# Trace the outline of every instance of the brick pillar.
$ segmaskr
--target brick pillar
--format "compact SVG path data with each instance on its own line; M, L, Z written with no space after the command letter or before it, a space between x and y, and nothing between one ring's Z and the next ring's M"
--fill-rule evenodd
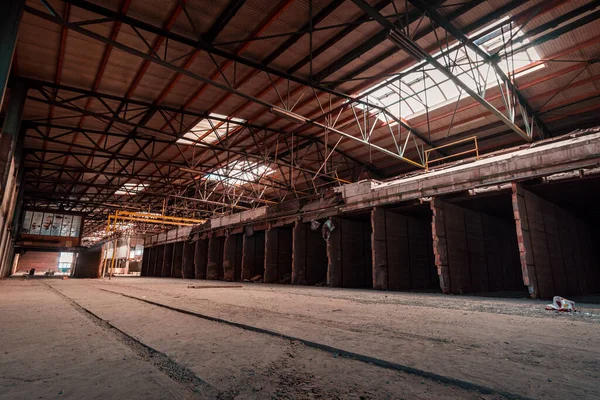
M371 214L371 220L372 230L371 239L372 243L373 283L373 289L389 290L388 271L387 248L386 225L386 218L384 209L377 207L372 209Z
M450 293L451 288L450 283L450 273L448 261L444 207L444 203L435 197L431 202L432 215L432 233L434 257L440 283L440 287L443 293Z

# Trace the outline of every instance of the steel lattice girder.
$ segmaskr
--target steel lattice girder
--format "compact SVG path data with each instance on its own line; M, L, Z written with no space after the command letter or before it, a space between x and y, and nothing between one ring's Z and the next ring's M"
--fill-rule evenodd
M395 34L398 39L396 44L405 50L418 61L425 61L442 73L456 85L480 103L484 107L498 118L512 130L528 142L532 142L532 137L525 132L508 117L497 109L477 92L471 88L457 77L434 57L413 41L397 29L394 24L363 0L352 0L355 4L368 14L382 26Z

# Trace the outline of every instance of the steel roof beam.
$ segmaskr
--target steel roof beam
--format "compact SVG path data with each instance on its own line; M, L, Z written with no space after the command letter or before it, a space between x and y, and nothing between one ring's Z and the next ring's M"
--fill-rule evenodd
M404 42L396 43L406 51L418 61L425 61L438 70L448 78L456 85L480 103L485 108L491 112L508 126L512 130L528 142L532 141L531 137L505 115L499 111L476 91L472 89L458 78L435 58L416 43L396 29L395 25L374 9L365 0L352 0L356 5L366 12L381 25L395 34Z

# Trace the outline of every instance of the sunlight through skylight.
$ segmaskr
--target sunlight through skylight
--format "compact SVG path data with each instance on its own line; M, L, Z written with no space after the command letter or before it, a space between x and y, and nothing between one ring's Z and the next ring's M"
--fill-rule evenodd
M210 180L219 181L229 185L241 185L249 183L258 182L261 178L274 172L274 170L266 165L260 164L254 162L244 161L234 161L226 166L222 167L207 175L206 178Z
M225 121L209 118L203 119L188 132L184 134L183 138L178 139L176 143L190 145L196 144L202 147L202 143L196 143L196 141L203 142L207 144L210 144L219 142L229 135L229 133L240 126L239 123L245 122L245 120L237 118L230 118L229 121L223 122ZM228 117L220 114L212 113L208 116L221 119L227 119Z
M425 113L427 109L430 111L452 103L470 96L460 89L441 72L428 63L422 62L420 71L408 73L399 79L395 77L388 80L388 84L375 91L365 98L370 103L386 107L395 117L409 120ZM473 60L480 60L472 50L466 47L455 44L449 54L439 59L440 63L446 66L465 84L471 89L481 93L497 86L499 82L490 64L481 62L473 66ZM508 17L493 24L499 27L474 42L490 54L498 52L512 38L517 38L523 35L523 31L516 27L510 29L509 24L502 24ZM512 58L503 58L499 63L501 70L507 75L541 59L535 48L529 48L514 54ZM515 76L522 76L545 67L544 63L519 72ZM379 114L380 120L394 124L385 115ZM361 93L366 93L381 85L377 84ZM520 46L529 43L529 39L525 39L520 42ZM414 69L414 66L399 73L402 74ZM484 30L481 30L470 36L477 36ZM358 108L366 108L361 104L357 104ZM440 51L433 56L439 56Z

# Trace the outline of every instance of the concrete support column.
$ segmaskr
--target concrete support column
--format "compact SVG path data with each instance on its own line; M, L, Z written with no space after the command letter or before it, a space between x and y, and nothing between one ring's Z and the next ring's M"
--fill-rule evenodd
M245 233L243 236L243 248L242 261L241 280L249 280L258 275L264 276L265 260L265 231L255 231L250 235Z
M5 94L17 41L18 31L24 8L25 0L8 0L0 2L0 109L2 109Z
M600 269L598 265L599 258L593 248L597 242L597 236L593 223L584 220L570 210L564 209L524 188L519 184L513 183L513 209L516 226L521 268L523 275L523 282L528 286L531 296L535 298L551 298L556 295L576 295L600 292Z
M177 278L183 278L183 261L184 241L174 243L173 251L173 256L172 277Z
M291 282L292 264L292 228L284 227L271 227L266 231L265 244L265 260L264 283L287 283Z
M442 292L446 294L450 292L450 272L448 260L448 255L445 222L445 214L444 207L445 203L435 197L431 202L432 215L432 229L433 249L435 262Z
M213 236L209 238L208 247L208 258L206 274L206 279L212 280L216 280L223 279L223 264L224 242L224 237Z

